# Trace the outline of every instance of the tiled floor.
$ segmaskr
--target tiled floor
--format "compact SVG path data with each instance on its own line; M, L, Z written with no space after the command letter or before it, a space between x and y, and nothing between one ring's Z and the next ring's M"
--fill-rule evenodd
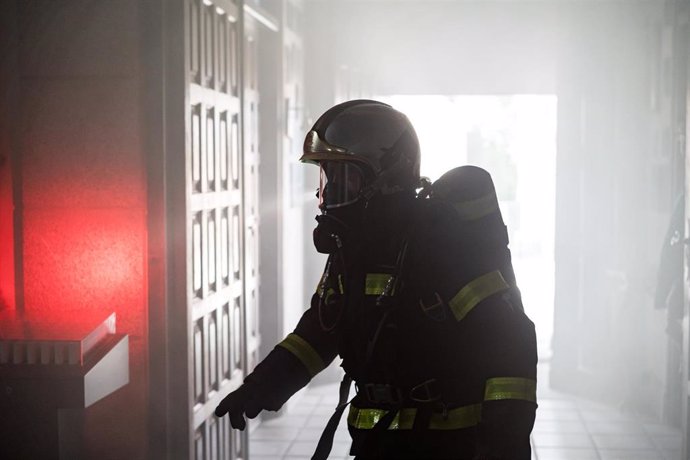
M549 389L547 380L548 368L540 365L539 407L532 439L534 460L680 460L682 439L679 431L651 421L641 421L605 406L575 398ZM329 384L310 388L302 395L299 404L282 417L264 422L251 432L250 447L251 460L298 460L310 458L322 431L337 402L338 384ZM344 415L337 431L330 459L348 459L349 439Z

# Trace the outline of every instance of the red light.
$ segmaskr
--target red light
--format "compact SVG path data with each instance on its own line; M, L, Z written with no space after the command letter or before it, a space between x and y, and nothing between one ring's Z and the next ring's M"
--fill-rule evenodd
M146 220L142 212L125 209L37 209L25 210L24 225L24 267L25 307L27 312L48 314L80 310L106 309L117 312L123 323L124 329L134 334L143 333L143 320L145 316L145 281L144 263L146 228ZM135 324L137 330L130 330Z
M6 307L14 308L15 304L14 254L13 208L11 171L10 164L8 157L0 152L0 310Z

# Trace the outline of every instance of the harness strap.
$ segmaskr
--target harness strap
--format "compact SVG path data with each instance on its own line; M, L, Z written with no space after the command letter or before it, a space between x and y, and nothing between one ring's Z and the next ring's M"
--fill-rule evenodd
M327 460L332 448L335 432L345 409L350 402L348 400L352 380L346 373L341 382L339 392L339 402L333 414L327 423L323 431L311 460Z

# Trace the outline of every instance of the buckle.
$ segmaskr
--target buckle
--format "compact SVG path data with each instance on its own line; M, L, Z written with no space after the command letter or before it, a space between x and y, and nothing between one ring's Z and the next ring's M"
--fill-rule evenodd
M444 308L445 302L437 292L435 292L435 302L427 306L424 302L424 300L420 298L419 303L423 313L428 317L436 321L442 321L446 319L446 309Z
M363 385L365 395L370 402L380 404L399 404L402 400L402 393L399 388L388 384L367 383Z
M423 403L435 402L441 398L441 393L438 387L438 383L436 379L432 378L425 381L415 386L410 390L409 395L410 399L416 402Z

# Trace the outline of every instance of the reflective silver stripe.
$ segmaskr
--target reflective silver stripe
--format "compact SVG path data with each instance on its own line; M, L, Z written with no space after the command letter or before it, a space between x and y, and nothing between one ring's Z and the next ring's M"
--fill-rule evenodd
M488 297L498 292L509 289L509 286L503 277L500 271L496 270L488 273L477 278L466 285L450 300L449 305L457 321L461 321L475 306Z
M513 399L529 401L536 403L536 392L537 384L536 380L532 379L517 377L498 377L488 379L485 386L485 400L498 400Z
M477 425L481 418L481 404L475 404L473 405L463 406L449 410L446 415L439 413L432 413L428 428L436 430L453 430L465 428ZM389 411L383 409L359 408L351 405L348 416L348 424L354 428L363 429L372 429L380 419L386 415ZM412 429L417 412L417 408L402 408L395 417L388 428L390 430L403 430Z
M311 377L313 377L326 367L320 356L312 346L305 340L297 334L291 333L281 342L276 345L285 348L297 357L305 366Z
M454 202L453 205L458 213L462 220L469 221L476 220L495 212L499 209L498 201L495 193L491 193L474 200L459 202Z

